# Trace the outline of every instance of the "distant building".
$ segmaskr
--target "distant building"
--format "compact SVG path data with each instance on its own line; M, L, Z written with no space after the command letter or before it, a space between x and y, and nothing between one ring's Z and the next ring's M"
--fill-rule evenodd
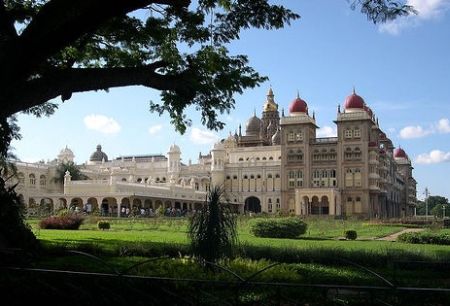
M225 196L239 211L275 213L279 211L301 215L312 215L359 216L367 218L384 218L412 216L416 202L416 182L412 174L413 167L408 156L402 148L394 148L393 143L379 127L377 118L362 98L354 92L345 99L343 110L338 107L335 123L337 127L337 137L317 138L315 114L310 115L307 103L298 96L289 104L289 115L280 114L271 88L264 103L261 119L254 113L247 123L243 134L241 125L235 133L215 144L208 154L199 153L198 163L181 164L181 149L174 143L165 155L125 156L110 160L99 144L87 163L80 166L88 180L72 181L70 173L66 174L63 185L53 182L58 164L74 160L74 153L67 147L61 151L56 160L46 163L16 163L19 173L17 191L29 206L49 205L54 208L75 206L96 209L109 214L120 215L121 207L152 209L172 207L182 209L195 209L201 207L210 184L223 186L226 192Z

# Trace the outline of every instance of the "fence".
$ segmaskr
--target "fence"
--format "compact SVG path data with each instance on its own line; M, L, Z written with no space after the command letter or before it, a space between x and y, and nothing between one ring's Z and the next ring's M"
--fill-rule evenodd
M397 286L385 277L365 267L349 261L345 262L372 274L382 282L383 286L328 284L310 284L267 282L258 282L258 276L279 263L272 264L247 277L239 275L227 268L214 263L206 263L212 273L228 273L234 277L233 281L208 280L183 278L183 279L134 275L130 273L143 265L154 264L167 257L155 257L121 269L108 263L99 257L81 251L68 251L69 253L85 257L96 264L105 266L110 272L100 273L84 271L52 270L33 267L3 266L0 273L0 290L7 293L2 296L3 305L22 305L31 298L33 302L44 302L48 304L71 305L241 305L386 305L445 305L450 299L450 289L440 288L417 288ZM421 264L410 262L396 262L397 267L407 264ZM10 254L3 252L3 256L10 256L18 250L10 250Z

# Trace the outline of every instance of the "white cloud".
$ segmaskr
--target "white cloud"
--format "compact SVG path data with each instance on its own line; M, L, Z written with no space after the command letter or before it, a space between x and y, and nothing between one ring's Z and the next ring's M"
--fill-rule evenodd
M154 125L149 127L148 131L150 135L155 135L160 131L162 130L163 126L162 124L157 124L159 125Z
M379 28L380 31L394 35L398 35L403 30L407 28L418 26L422 22L440 17L442 15L450 8L450 0L408 0L406 4L413 6L417 13L405 17L401 17L389 22L380 25Z
M327 126L323 126L317 130L317 137L335 137L337 136L337 132L336 128L334 128Z
M400 138L405 139L420 138L428 135L432 133L432 130L427 130L425 129L420 126L408 126L401 129L400 134L399 133Z
M218 141L220 137L213 132L207 130L203 130L193 127L188 138L195 144L212 144Z
M450 120L446 118L445 118L438 120L437 128L440 133L450 133Z
M450 152L444 152L440 150L432 150L431 152L427 153L420 154L416 159L417 164L430 164L446 162L450 162Z
M113 134L118 133L121 129L121 127L113 118L104 116L105 115L96 115L92 114L85 117L84 120L85 126L89 129L97 131L106 134Z

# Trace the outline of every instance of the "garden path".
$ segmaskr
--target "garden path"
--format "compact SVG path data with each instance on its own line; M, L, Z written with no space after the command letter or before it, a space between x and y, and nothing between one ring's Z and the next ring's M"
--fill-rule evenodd
M376 239L377 240L392 241L396 241L399 235L404 234L402 233L415 232L420 232L424 230L423 228L408 228L399 232L383 237Z

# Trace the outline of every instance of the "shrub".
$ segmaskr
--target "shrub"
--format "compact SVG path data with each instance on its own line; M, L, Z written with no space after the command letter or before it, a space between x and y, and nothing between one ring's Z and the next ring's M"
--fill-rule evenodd
M284 218L282 219L258 220L252 225L251 230L254 235L258 237L273 238L289 238L294 239L305 233L307 228L307 224L297 218Z
M97 224L98 228L102 230L106 230L110 229L110 223L108 221L104 220L99 220Z
M223 191L220 187L215 187L210 189L207 195L207 201L204 206L191 217L189 224L189 236L191 248L194 255L202 261L215 262L224 257L231 256L237 243L236 216L230 212L229 205L224 205L221 201Z
M420 233L416 232L409 232L411 233L406 233L402 234L398 237L398 241L407 243L418 244L431 244L446 245L450 245L450 235L445 233L446 234L435 234L427 232Z
M81 216L74 214L66 214L68 215L58 216L51 216L44 219L40 221L39 226L42 229L60 229L75 230L79 229L84 220Z
M354 230L348 230L344 232L345 238L348 240L355 240L357 237L357 232Z

